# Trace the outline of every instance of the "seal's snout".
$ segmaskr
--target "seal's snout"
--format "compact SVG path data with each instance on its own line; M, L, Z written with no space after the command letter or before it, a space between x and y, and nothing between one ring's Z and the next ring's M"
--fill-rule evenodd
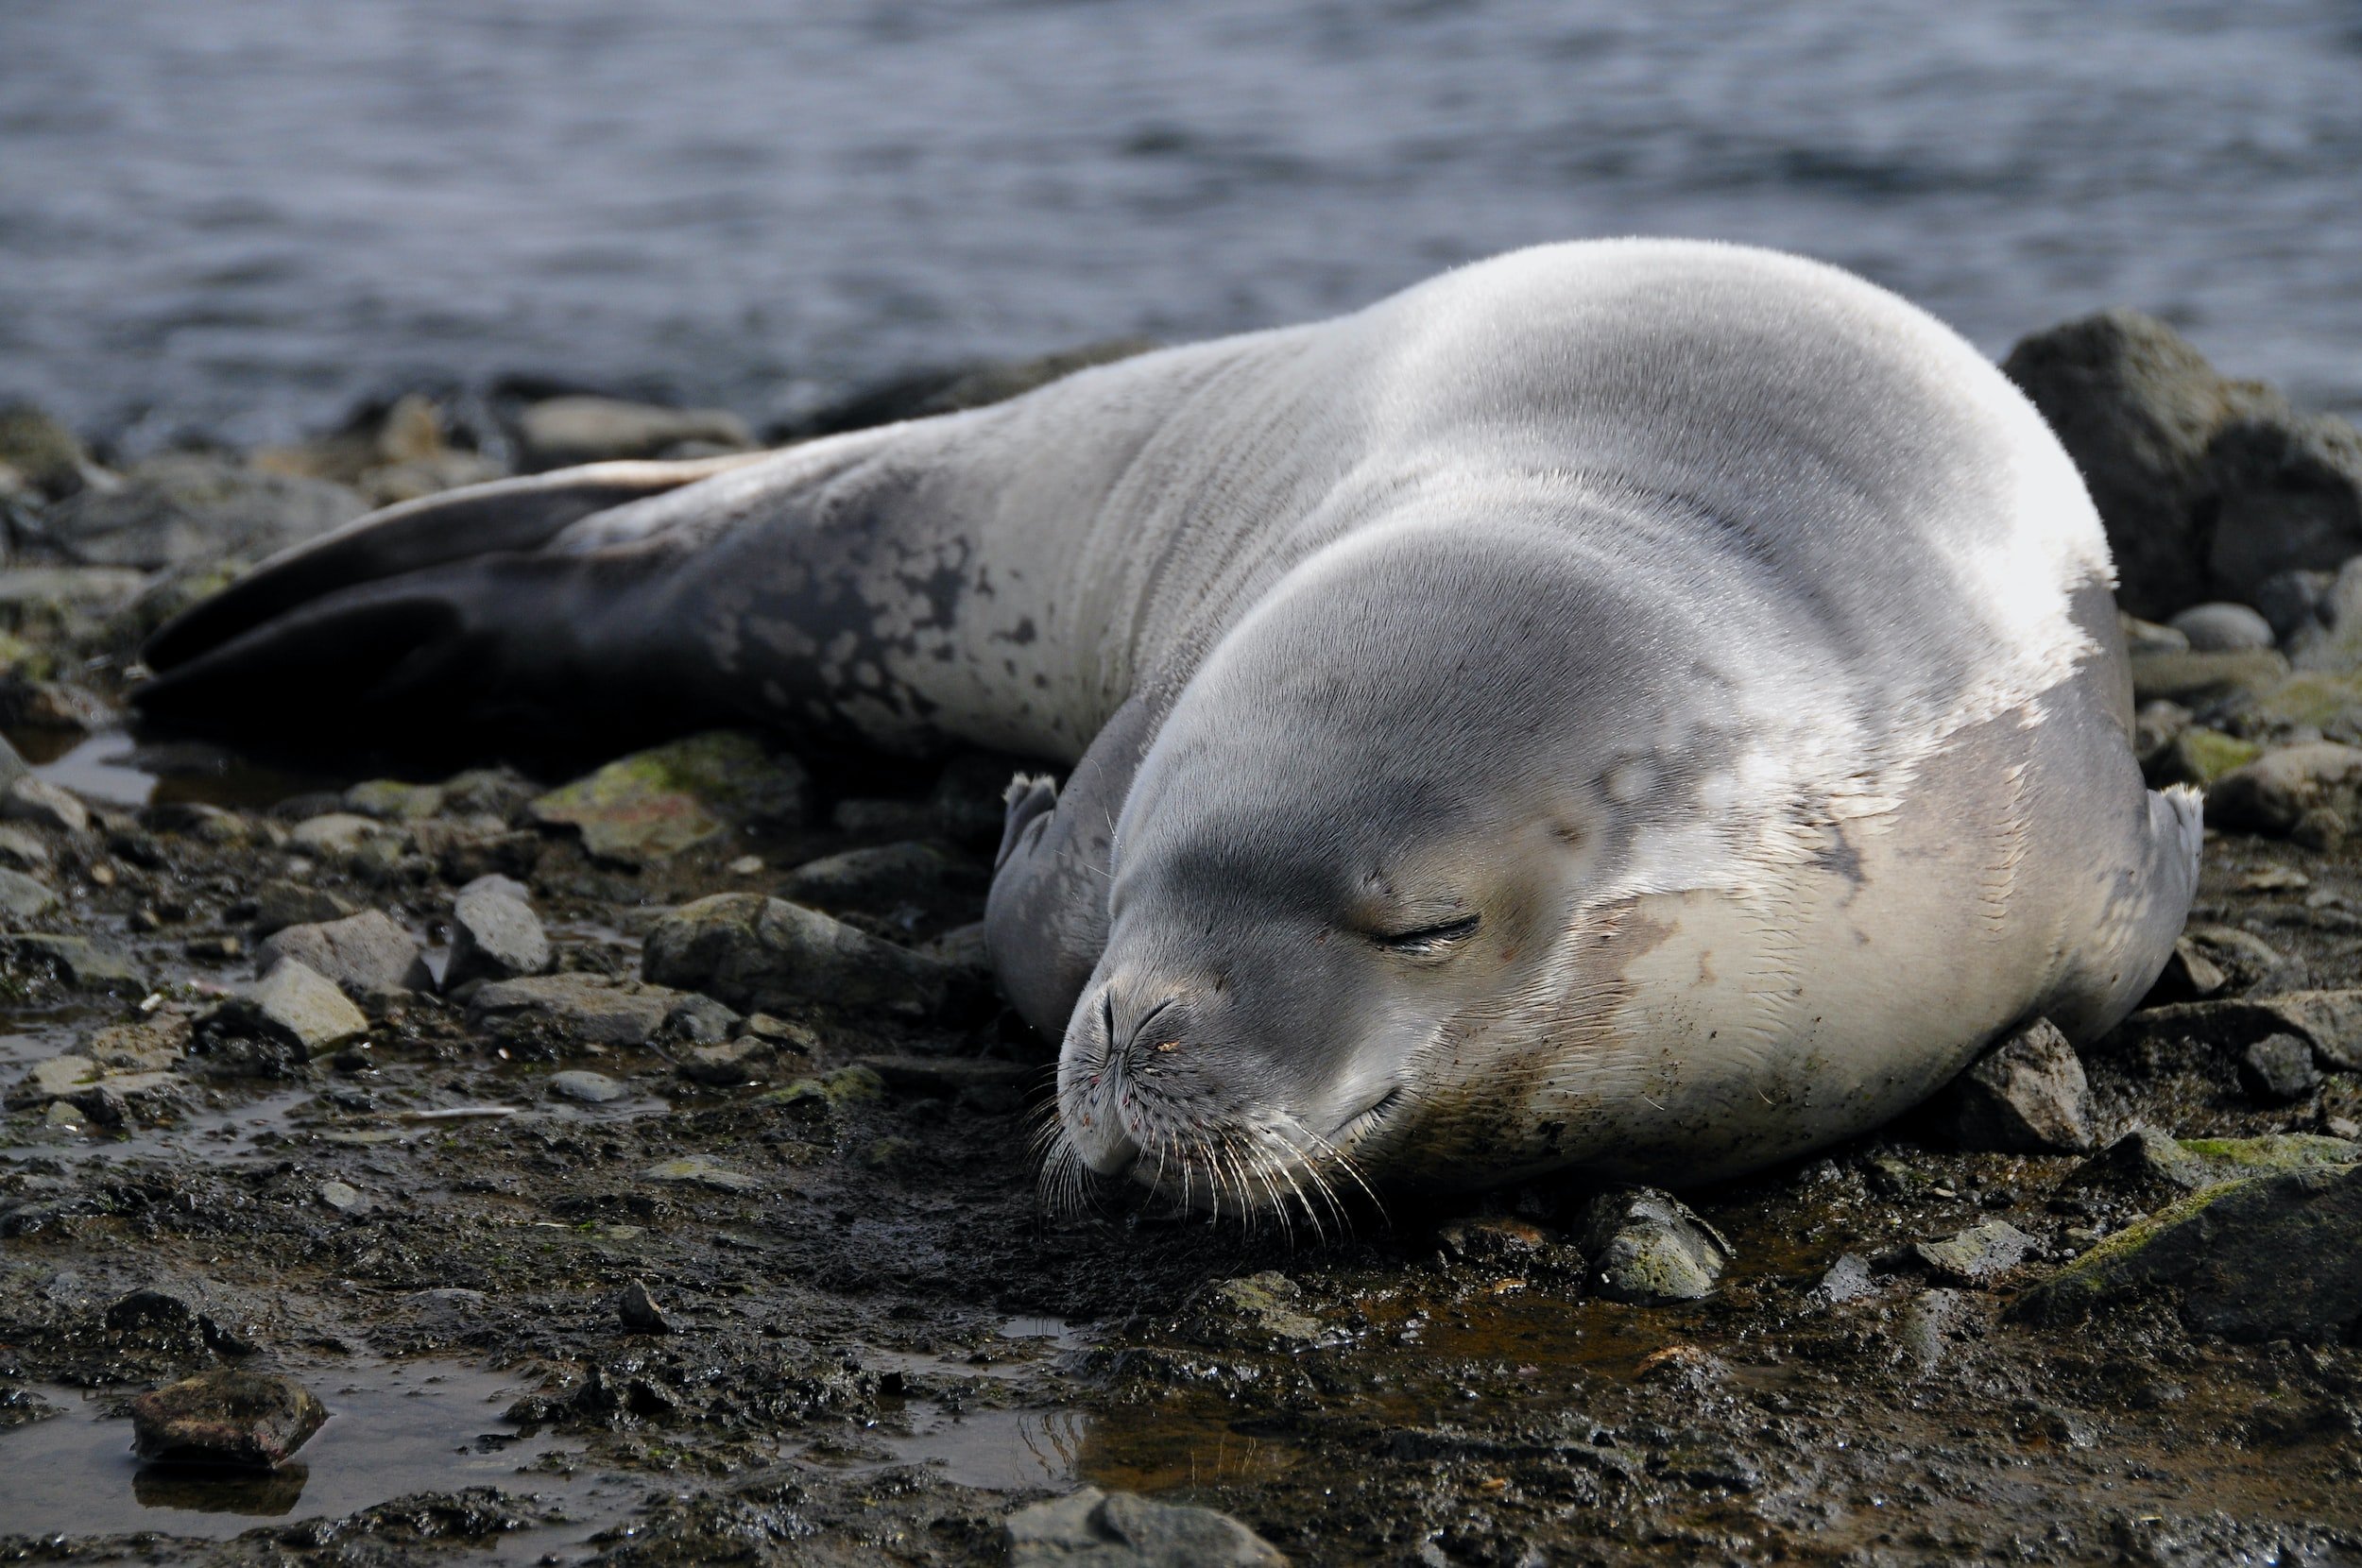
M1149 1149L1161 1148L1192 1120L1187 1109L1203 1095L1189 1065L1186 1043L1198 1009L1190 994L1173 986L1129 983L1120 978L1105 982L1078 1008L1060 1066L1059 1109L1069 1138L1089 1169L1104 1177L1130 1173Z

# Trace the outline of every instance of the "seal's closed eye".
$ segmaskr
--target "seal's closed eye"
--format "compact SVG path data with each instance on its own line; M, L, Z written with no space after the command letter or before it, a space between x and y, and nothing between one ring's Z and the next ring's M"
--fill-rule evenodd
M1415 956L1438 955L1477 930L1481 922L1481 915L1472 914L1461 919L1396 933L1376 935L1373 939L1385 947Z

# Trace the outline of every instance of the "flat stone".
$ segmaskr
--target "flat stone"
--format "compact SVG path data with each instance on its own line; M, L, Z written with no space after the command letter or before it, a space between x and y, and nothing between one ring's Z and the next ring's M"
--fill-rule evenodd
M609 460L656 457L685 444L703 449L745 451L756 445L751 433L740 418L725 408L677 409L597 396L576 395L545 400L527 405L518 417L518 434L523 467L536 470Z
M559 1072L552 1076L549 1084L550 1093L558 1097L588 1104L608 1103L625 1097L628 1091L624 1083L607 1074L590 1070L575 1069Z
M459 896L476 893L497 893L530 906L532 902L532 892L526 884L509 876L494 873L475 877L459 889Z
M69 1097L96 1080L99 1070L96 1063L84 1054L64 1053L35 1064L16 1087L9 1093L6 1104L12 1110L40 1105L50 1100Z
M2179 782L2203 787L2261 758L2266 749L2254 741L2239 739L2202 725L2189 725L2175 735L2148 769L2152 783L2161 784Z
M368 1034L369 1021L334 982L293 958L282 958L258 980L240 995L221 1003L197 1025L199 1035L210 1039L222 1036L259 1036L286 1045L310 1059L324 1055Z
M51 868L55 861L54 853L39 835L20 824L0 824L0 863L26 872L42 872Z
M1851 1253L1840 1255L1829 1268L1810 1293L1824 1303L1838 1304L1859 1299L1876 1293L1876 1288L1868 1261L1860 1255Z
M692 1185L729 1193L747 1193L761 1190L764 1184L758 1178L728 1168L707 1155L692 1155L662 1162L645 1168L641 1173L644 1180L672 1185Z
M346 790L341 800L346 811L382 822L413 822L432 817L443 810L445 803L444 792L438 786L415 784L391 779L376 779L356 783Z
M2291 673L2287 659L2275 651L2267 649L2215 653L2184 652L2150 652L2131 658L2136 703L2168 700L2199 710L2238 700L2254 700L2282 684Z
M43 882L21 872L0 869L0 915L18 921L33 919L46 912L58 904L57 895Z
M2351 820L2350 797L2362 780L2362 749L2329 741L2309 741L2279 748L2219 777L2207 794L2208 824L2260 833L2286 835L2307 812L2318 807L2346 808L2343 813Z
M1611 1300L1648 1304L1702 1299L1710 1293L1735 1253L1720 1232L1669 1194L1651 1188L1622 1188L1599 1195L1583 1205L1569 1235L1585 1258L1591 1284L1598 1293Z
M2180 1001L2201 1000L2220 993L2230 984L2230 977L2199 943L2186 935L2177 940L2163 970L2144 999L2143 1006L2159 1006Z
M90 820L87 807L63 788L35 776L28 775L13 779L0 794L0 819L27 823L38 827L77 834L88 829Z
M342 1181L331 1180L321 1184L318 1192L321 1202L327 1206L339 1212L351 1212L362 1206L364 1200L358 1189Z
M1911 1251L1937 1275L1957 1284L1976 1287L1989 1283L2019 1265L2038 1245L2035 1239L2003 1220L1970 1228L1943 1240L1916 1243Z
M550 969L556 957L540 922L527 903L493 887L473 886L460 893L454 901L449 956L442 985L447 992L474 980L501 980L540 974Z
M2362 988L2338 988L2285 992L2264 997L2224 998L2148 1009L2131 1015L2118 1028L2121 1035L2132 1039L2181 1035L2229 1048L2234 1054L2254 1041L2275 1032L2290 1032L2310 1043L2322 1065L2339 1071L2362 1070Z
M368 910L338 921L285 927L259 944L256 953L256 971L265 972L282 959L296 959L317 973L355 994L406 990L433 990L434 980L418 942L381 911Z
M250 929L257 937L265 937L292 926L328 924L358 913L357 907L328 890L281 878L262 883L254 893L256 912Z
M2271 623L2259 612L2245 605L2220 601L2196 605L2174 615L2167 624L2182 634L2192 651L2213 653L2272 648L2277 640Z
M988 879L984 869L934 844L919 842L904 842L846 851L804 863L787 874L779 892L791 901L809 904L873 906L924 899L950 886L981 890Z
M759 823L793 827L801 823L809 777L794 758L773 755L757 738L735 731L712 731L626 757L531 801L526 812L540 827L575 830L593 858L635 864L663 860L723 833L730 826Z
M731 1087L762 1081L764 1069L776 1059L777 1049L770 1043L750 1035L729 1041L693 1047L678 1066L681 1076L713 1087Z
M389 832L387 826L374 818L342 810L319 814L299 824L289 834L289 844L306 853L325 859L341 861L357 853L365 844Z
M1998 1151L2058 1152L2089 1150L2094 1143L2088 1083L2080 1059L2062 1034L2045 1020L2037 1019L1985 1053L1949 1086L1941 1108L1950 1133L1963 1149Z
M149 1462L269 1468L281 1464L300 1448L327 1419L327 1411L311 1392L288 1378L231 1370L214 1370L142 1395L131 1404L135 1452Z
M2276 1033L2247 1045L2238 1060L2241 1084L2251 1097L2268 1103L2285 1103L2309 1097L2323 1082L2308 1042L2293 1034Z
M580 1043L613 1046L641 1045L657 1033L677 994L582 974L554 974L487 982L471 995L467 1003L471 1019L546 1024Z
M1280 1568L1288 1559L1258 1534L1230 1516L1210 1509L1155 1502L1128 1492L1108 1493L1087 1486L1069 1495L1018 1509L1003 1522L1010 1568Z
M659 921L646 936L642 974L652 981L704 993L745 1013L817 1000L847 1008L873 1008L906 1016L923 1016L939 1011L954 991L959 973L932 960L876 939L814 910L756 894L724 894L693 901Z
M2190 1330L2242 1340L2275 1338L2338 1340L2350 1337L2362 1318L2362 1164L2307 1167L2207 1186L2098 1244L2021 1297L2015 1311L2032 1321L2056 1325L2080 1321L2113 1302L2169 1292L2180 1295L2180 1314Z
M145 979L128 961L82 938L43 933L0 933L0 955L11 968L40 968L72 989L118 995L144 996L148 990Z

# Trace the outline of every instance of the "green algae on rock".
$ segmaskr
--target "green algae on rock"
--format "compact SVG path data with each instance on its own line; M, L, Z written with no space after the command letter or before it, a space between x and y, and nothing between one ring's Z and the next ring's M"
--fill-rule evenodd
M532 801L527 810L534 821L547 827L574 829L594 858L631 863L665 859L716 836L733 826L760 823L792 826L801 822L808 775L793 758L771 753L756 737L737 731L710 731L622 758Z
M2105 1240L2026 1294L2012 1311L2030 1321L2049 1325L2075 1322L2115 1302L2178 1288L2182 1320L2191 1331L2247 1340L2285 1338L2321 1341L2343 1338L2362 1320L2362 1165L2339 1165L2293 1169L2210 1185Z

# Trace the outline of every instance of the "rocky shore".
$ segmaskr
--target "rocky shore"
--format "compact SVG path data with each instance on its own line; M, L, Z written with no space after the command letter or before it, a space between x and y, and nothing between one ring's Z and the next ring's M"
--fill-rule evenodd
M2029 337L2006 361L2088 474L2121 565L2144 769L2208 792L2207 869L2188 932L2144 1010L2081 1054L2038 1022L1903 1124L1788 1168L1681 1197L1566 1182L1361 1212L1351 1228L1215 1225L1114 1199L1096 1216L1042 1213L1026 1148L1054 1052L999 1006L977 937L1009 758L852 774L724 731L539 777L503 764L418 775L400 741L361 771L289 775L190 741L121 733L140 639L262 554L391 502L500 474L608 456L695 455L754 443L737 418L568 395L483 408L406 396L295 449L179 452L116 469L35 409L0 410L0 720L16 744L0 767L0 1558L74 1561L1157 1562L2362 1561L2362 436L2213 369L2161 323L2115 312ZM766 439L975 404L1137 345L902 383Z

